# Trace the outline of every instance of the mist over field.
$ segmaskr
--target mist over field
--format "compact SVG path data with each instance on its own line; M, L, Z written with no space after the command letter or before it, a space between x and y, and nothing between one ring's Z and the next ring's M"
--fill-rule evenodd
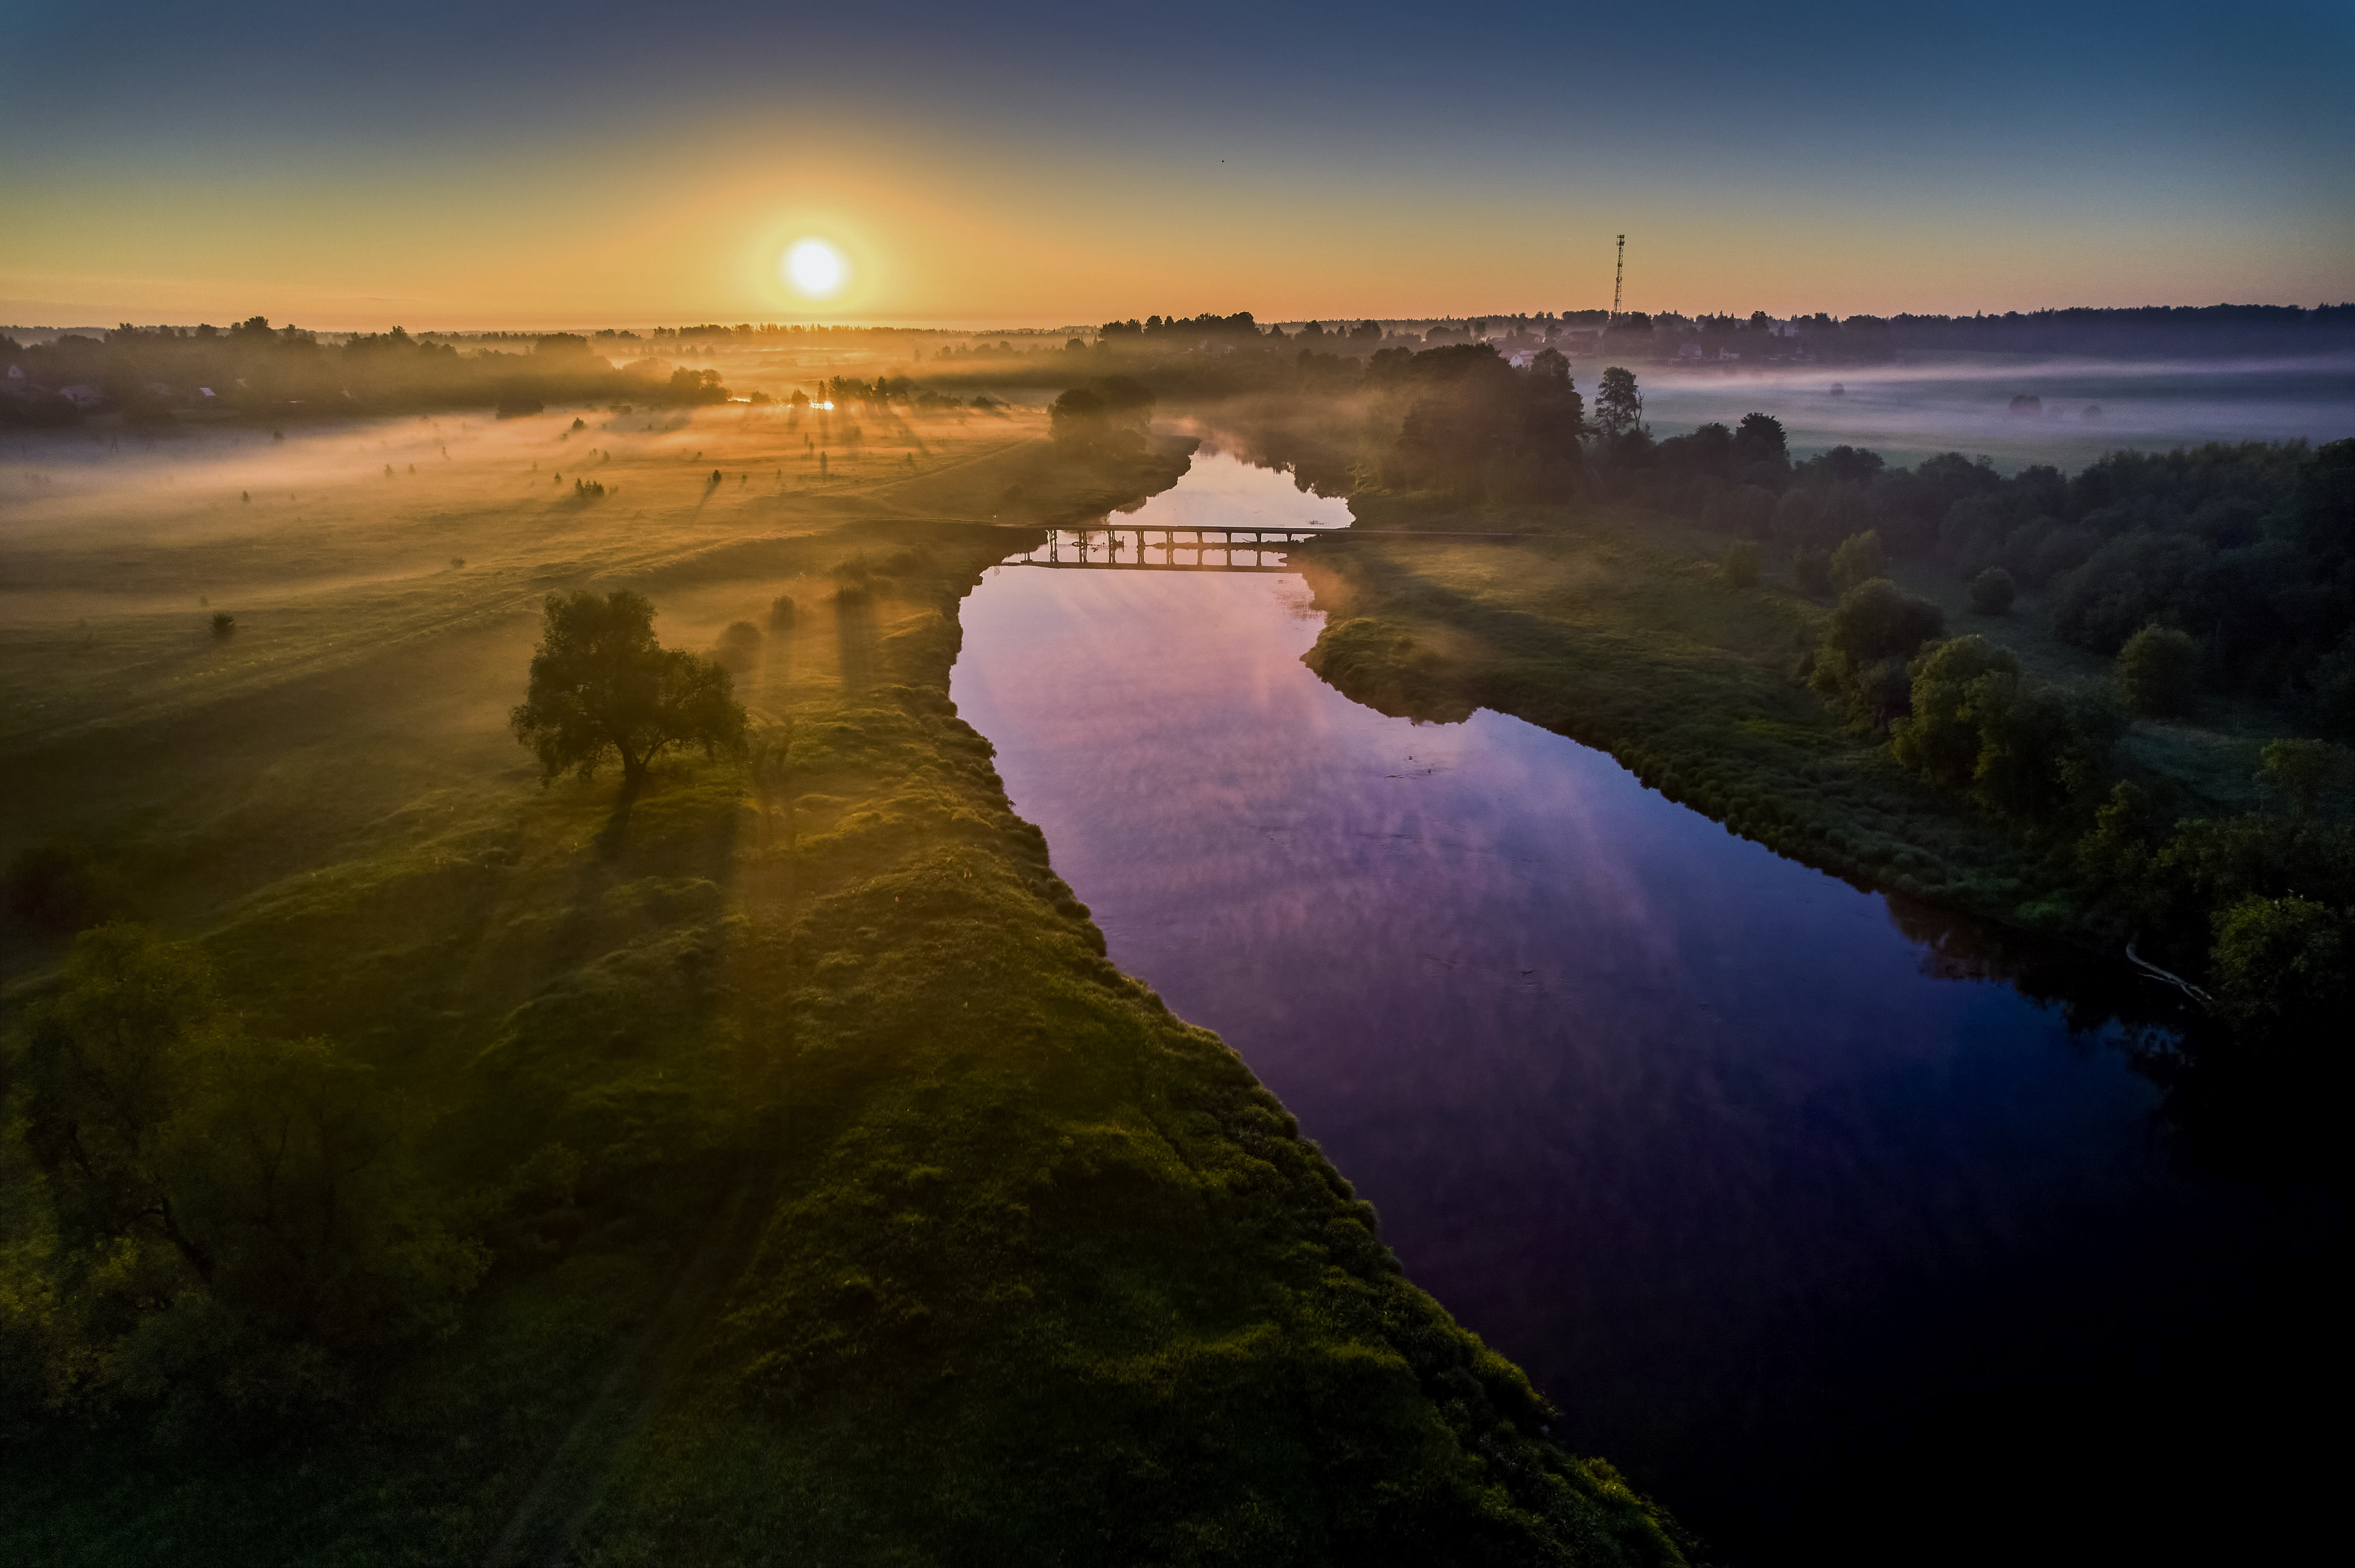
M1814 453L1842 443L1870 448L1902 464L1950 449L1991 455L2006 469L2040 461L2074 468L2118 448L2150 450L2221 441L2302 440L2320 445L2355 428L2355 355L2299 358L2100 361L2001 356L1960 356L1903 366L1819 366L1728 373L1664 367L1646 377L1646 415L1664 436L1712 420L1732 423L1756 408L1783 419L1795 450ZM2022 397L2038 400L2034 409L2011 406Z
M2313 0L1889 6L1144 8L417 0L0 7L0 1563L8 1568L1907 1568L2305 1562L2339 1526L2347 1217L2355 888L2355 28Z

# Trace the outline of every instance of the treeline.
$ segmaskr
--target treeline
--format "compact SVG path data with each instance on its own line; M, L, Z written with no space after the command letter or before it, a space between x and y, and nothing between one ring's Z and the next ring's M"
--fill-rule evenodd
M1853 314L1840 318L1823 312L1775 319L1761 310L1746 315L1625 313L1595 332L1572 334L1570 341L1580 348L1633 360L1700 357L1700 362L1870 364L1906 355L1972 352L2112 358L2154 357L2308 356L2355 350L2355 303L2307 309L2292 306L2152 307L2130 309L2076 309L1969 316Z
M101 340L73 334L31 346L0 336L0 423L38 427L69 425L89 414L115 412L133 426L166 427L186 415L223 414L276 420L482 406L529 407L548 400L693 404L722 401L729 396L715 372L679 369L648 358L618 369L579 334L541 334L522 353L460 349L412 337L401 329L331 343L294 326L273 329L264 318L256 317L226 329L120 326Z
M1945 350L2129 357L2178 354L2205 356L2249 354L2309 354L2355 347L2355 302L2307 308L2292 305L2216 305L2202 307L2074 308L1964 317L1903 313L1887 319L1885 334L1894 352Z
M1850 446L1793 462L1778 421L1759 413L1657 442L1639 422L1593 438L1593 483L1600 493L1643 502L1732 536L1723 567L1736 586L1756 580L1761 545L1781 547L1796 590L1838 601L1800 673L1913 772L2007 822L2041 853L2045 886L2031 912L2137 947L2137 956L2190 977L2240 1040L2314 1044L2347 992L2347 959L2355 954L2355 441L2217 444L2161 453L2115 452L2073 476L2041 465L2005 477L1987 461L1948 452L1905 470ZM2317 737L2271 744L2254 785L2260 810L2221 814L2164 777L2124 767L2116 747L2135 719L2168 720L2221 702L2265 704ZM2033 589L2060 640L2111 661L2108 680L2075 683L2039 680L1994 638L1949 625L1937 605L1897 588L1887 574L1901 560L1940 570L1968 584L1972 614L1991 627Z
M974 334L959 329L883 326L743 323L731 325L704 323L676 328L651 328L652 338L753 343L773 339L815 340L887 350L911 344L921 345L944 339L964 339ZM992 338L1033 337L1057 339L1067 335L1063 329L1007 329L985 334Z
M1599 442L1596 477L1605 489L1689 516L1722 532L1788 547L1802 584L1828 585L1834 547L1867 533L1890 557L1928 562L1969 583L1998 612L2017 591L2044 592L2057 635L2087 652L2114 656L2142 629L2158 625L2192 640L2186 689L2279 703L2322 731L2355 739L2355 543L2349 517L2355 493L2355 441L2216 444L2160 453L2115 452L2071 477L2043 464L2005 477L1987 460L1944 453L1909 469L1890 469L1877 453L1846 446L1793 463L1778 420L1753 413L1736 429L1716 423L1657 443L1640 427Z
M1490 343L1508 355L1552 345L1582 357L1590 354L1630 360L1691 358L1697 351L1705 361L1872 363L1912 353L1993 352L2106 357L2264 355L2305 356L2355 349L2355 304L2315 306L2220 305L2202 307L2083 308L1971 316L1803 313L1777 318L1764 311L1724 314L1599 311L1501 314L1412 322L1307 323L1293 332L1257 323L1249 313L1106 322L1097 331L1095 346L1121 355L1311 350L1361 359L1379 349Z

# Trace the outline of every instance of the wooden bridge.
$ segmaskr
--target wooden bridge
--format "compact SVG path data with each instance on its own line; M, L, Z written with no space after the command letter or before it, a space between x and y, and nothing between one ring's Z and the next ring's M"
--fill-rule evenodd
M1046 529L1048 542L1024 554L1008 557L1003 564L1077 569L1278 572L1297 570L1284 558L1289 546L1315 538L1402 538L1508 542L1527 537L1518 534L1362 529L1347 526L1235 524L1153 526L1109 524ZM1039 525L992 523L974 525L1038 534Z

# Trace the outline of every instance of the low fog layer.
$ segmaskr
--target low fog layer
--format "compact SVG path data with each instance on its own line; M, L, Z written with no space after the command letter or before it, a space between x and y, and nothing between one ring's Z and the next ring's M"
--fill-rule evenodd
M2355 430L2355 356L2305 360L2172 361L2010 360L2003 356L1973 356L1931 364L1863 366L1807 366L1738 372L1657 367L1642 370L1646 418L1658 435L1679 434L1709 420L1732 424L1753 408L1781 418L1796 456L1844 444L1871 448L1897 465L1950 449L1990 456L2007 471L2039 461L2072 470L2119 448L2160 449L2219 440L2337 440ZM1573 366L1582 387L1593 383L1600 365Z

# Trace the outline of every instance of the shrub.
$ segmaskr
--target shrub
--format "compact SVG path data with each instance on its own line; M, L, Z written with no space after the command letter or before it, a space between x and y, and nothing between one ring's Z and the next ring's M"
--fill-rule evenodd
M210 634L217 639L225 639L234 634L236 624L234 616L227 612L214 612L210 618Z
M2271 898L2252 894L2217 915L2211 963L2219 1010L2234 1025L2261 1038L2287 1033L2320 1034L2347 997L2346 920L2321 903L2296 896Z
M1974 611L1982 615L1999 616L2007 614L2016 599L2017 585L2011 572L1998 567L1984 570L1973 581L1969 589L1971 606Z
M714 652L714 659L725 668L740 673L751 669L758 662L762 634L751 621L739 620L730 624L722 631Z
M2261 795L2278 802L2296 821L2311 820L2335 797L2341 797L2355 782L2355 750L2330 742L2303 738L2286 738L2269 743L2261 752L2262 767L2255 779Z
M768 620L772 630L782 630L791 628L794 622L795 609L794 602L790 596L780 596L773 599L768 612Z
M2046 818L2107 781L2111 751L2126 726L2125 715L2098 690L2065 690L2031 682L2012 672L1998 670L1978 676L1966 687L1966 705L1980 736L1980 748L1973 771L1973 792L1981 803L1997 811L2031 821Z
M1760 573L1760 553L1756 543L1740 539L1729 546L1721 558L1721 570L1727 584L1734 588L1749 588L1756 586Z
M2154 625L2147 626L2126 640L2114 664L2114 675L2122 696L2137 714L2147 717L2178 715L2187 709L2200 682L2200 649L2198 641L2180 630Z
M1971 683L1989 673L2019 673L2014 656L1975 635L1941 641L1924 649L1913 663L1909 695L1910 715L1892 725L1892 748L1900 763L1934 782L1953 788L1966 788L1972 780L1982 746L1977 713L1969 701Z
M1848 537L1832 552L1828 565L1832 585L1844 593L1864 582L1887 576L1887 567L1877 532L1869 530Z
M1945 630L1943 613L1932 602L1902 592L1884 577L1862 582L1844 593L1828 623L1823 643L1825 651L1858 664L1891 658L1907 659Z
M1887 579L1877 578L1859 584L1844 594L1827 624L1809 682L1820 692L1842 700L1854 718L1881 729L1907 712L1910 687L1904 663L1925 643L1944 632L1943 614L1934 603L1902 592Z

